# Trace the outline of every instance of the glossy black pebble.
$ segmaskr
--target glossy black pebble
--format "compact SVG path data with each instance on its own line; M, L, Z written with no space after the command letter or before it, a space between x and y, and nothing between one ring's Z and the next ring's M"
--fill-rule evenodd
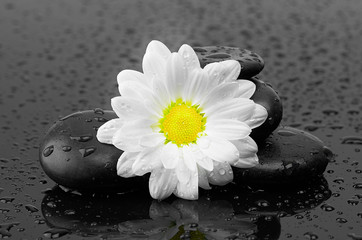
M75 113L56 121L54 125L49 129L41 143L39 152L41 165L45 173L53 180L60 185L72 189L90 191L106 190L125 191L136 189L142 186L147 182L143 177L129 178L122 178L117 175L116 170L117 161L123 152L111 145L103 144L98 141L96 137L96 132L100 126L109 120L117 117L113 111L104 111L100 109L94 109Z
M255 167L246 169L234 168L234 179L236 183L240 182L249 183L252 185L258 185L262 186L273 185L278 186L308 183L314 178L323 174L329 161L333 158L333 154L330 149L325 146L319 139L311 134L304 131L289 127L279 127L268 137L263 145L259 146L258 156L259 158L259 164Z
M193 48L196 53L197 54L202 68L209 63L218 62L231 59L236 60L240 63L241 67L241 71L238 78L241 79L246 79L255 76L260 73L264 66L264 60L257 54L249 50L234 47L220 46L207 46L203 47L195 47Z
M260 126L252 130L251 136L257 143L264 141L279 125L282 119L283 113L283 108L281 100L276 91L268 84L254 77L250 79L256 86L256 90L251 99L255 102L261 105L266 109L268 113L268 117L264 123Z

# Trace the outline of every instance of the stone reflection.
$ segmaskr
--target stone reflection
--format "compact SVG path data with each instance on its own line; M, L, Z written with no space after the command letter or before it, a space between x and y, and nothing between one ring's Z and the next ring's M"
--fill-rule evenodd
M280 218L293 215L316 207L329 198L331 194L327 182L324 178L313 180L314 184L290 189L254 189L247 186L233 184L223 187L215 187L210 191L201 191L199 201L189 201L172 197L161 202L151 199L147 191L132 192L121 194L91 194L67 193L57 187L47 192L42 203L42 212L50 229L43 234L48 238L50 234L57 234L61 236L68 234L73 234L81 236L96 236L109 239L239 239L279 239L281 230ZM50 236L52 239L58 235Z

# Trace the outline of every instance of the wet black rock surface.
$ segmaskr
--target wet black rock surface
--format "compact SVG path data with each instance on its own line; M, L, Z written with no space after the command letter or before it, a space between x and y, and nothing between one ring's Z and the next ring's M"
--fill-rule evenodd
M288 186L294 187L301 184L312 184L315 178L322 175L326 168L328 163L333 160L333 153L323 142L313 135L305 131L290 127L279 127L262 143L259 146L258 156L259 158L259 164L252 168L245 169L233 168L236 183L244 182L253 185L265 187L269 185L278 188Z
M317 189L315 193L298 194L307 198L288 198L287 194L276 194L276 201L259 196L260 188L246 188L250 194L223 189L224 199L211 196L192 203L167 202L165 209L179 214L188 212L199 213L215 212L215 216L201 216L197 226L193 223L190 234L198 234L195 227L206 233L225 233L222 229L232 226L235 234L223 235L232 239L242 238L297 239L361 239L362 205L362 177L361 157L362 129L361 68L362 2L358 0L344 1L333 0L311 1L284 0L240 1L140 1L136 0L114 1L76 1L6 0L0 2L0 89L0 237L12 239L46 239L50 238L71 239L83 239L80 229L59 229L47 220L51 217L42 212L42 201L56 184L42 170L39 159L39 145L46 132L56 120L70 113L95 108L110 109L110 98L118 95L116 76L123 69L141 70L142 57L147 43L152 39L161 40L175 52L184 42L194 46L232 46L256 52L265 62L265 67L258 75L262 81L270 82L279 95L283 104L282 126L291 126L311 133L321 139L334 153L335 157L327 166L324 177L331 195L320 191L318 186L310 185L309 189ZM135 222L122 222L126 213L120 212L119 224L113 228L117 237L140 228ZM275 209L279 206L281 211L288 205L299 210L297 214L265 215L263 198ZM150 205L149 218L163 215L164 205ZM156 225L171 226L161 216ZM214 223L212 231L205 230L205 221ZM56 193L52 197L60 200L59 207L65 199ZM85 239L100 239L102 234L96 234ZM189 224L180 233L187 237ZM269 194L272 189L263 189ZM85 203L92 200L84 198Z
M132 178L120 178L117 174L116 166L118 159L123 152L112 145L104 144L100 143L96 138L96 134L99 127L106 122L118 116L112 111L105 111L99 108L94 110L87 110L74 113L58 120L48 131L45 135L39 148L39 154L41 166L47 175L54 181L62 186L73 190L84 191L118 191L123 192L147 186L147 179L142 177Z
M241 49L237 47L219 46L202 46L198 47L194 47L194 49L199 58L200 64L203 69L207 64L226 60L236 60L240 63L241 69L240 73L238 77L240 79L248 79L259 74L264 67L264 61L261 56L249 50L245 49Z

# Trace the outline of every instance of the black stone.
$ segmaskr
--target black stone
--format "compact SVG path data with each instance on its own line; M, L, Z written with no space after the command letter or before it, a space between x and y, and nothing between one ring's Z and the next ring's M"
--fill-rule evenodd
M234 179L236 183L245 183L257 186L294 186L297 184L309 184L314 178L323 174L329 161L333 159L333 154L330 149L325 146L319 139L311 134L304 131L289 127L279 127L268 137L262 145L259 145L259 150L257 154L259 158L259 164L252 168L243 169L239 168L233 168L234 174Z
M281 100L277 92L273 89L271 85L260 80L255 77L250 79L256 86L256 90L251 99L255 102L261 105L266 109L268 113L268 117L262 125L252 130L251 136L257 143L264 141L279 125L282 119L283 113L283 108Z
M113 111L100 111L97 109L83 111L72 114L57 121L47 132L40 146L39 152L41 165L45 173L53 180L60 185L73 190L86 191L110 191L126 191L136 189L145 185L147 181L146 177L123 178L118 176L116 170L116 166L118 159L123 152L111 145L101 143L97 140L96 135L98 128L107 121L117 117Z
M238 47L218 46L204 46L202 47L195 47L193 48L196 53L197 54L202 68L209 63L218 62L226 60L232 60L230 59L236 60L240 63L241 67L241 71L238 78L241 79L246 79L250 78L259 74L264 67L264 60L257 54L249 50L237 48Z

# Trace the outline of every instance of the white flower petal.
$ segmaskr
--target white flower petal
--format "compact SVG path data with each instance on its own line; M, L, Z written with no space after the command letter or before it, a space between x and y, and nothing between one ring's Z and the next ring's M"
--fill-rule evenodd
M186 44L183 44L179 49L178 53L184 58L186 65L186 66L189 70L198 69L200 68L200 63L196 53L195 52L192 47Z
M167 87L163 81L159 80L154 80L153 83L152 89L154 94L154 102L158 104L157 105L161 107L161 109L162 109L168 105L171 101L170 95L169 95Z
M130 177L136 176L132 170L132 166L137 157L139 153L124 152L120 157L118 160L117 165L117 173L119 176L127 178Z
M170 196L174 191L176 187L177 183L177 179L173 170L167 169L161 167L151 172L151 175L149 181L149 187L150 195L155 199L161 200L166 198Z
M208 179L211 184L221 186L225 185L233 180L233 172L231 167L230 164L223 162L224 163L214 161L214 169L208 175Z
M196 171L194 172L192 172L190 178L188 182L178 182L176 189L174 193L177 196L181 198L189 200L193 200L198 199L198 172Z
M132 166L132 171L133 171L135 175L141 176L148 172L150 172L156 169L161 168L162 168L162 164L160 160L159 161L159 157L162 151L162 145L151 148L146 148L140 153L139 153Z
M176 173L178 180L179 181L184 183L189 181L191 176L192 171L187 167L184 161L183 156L180 156L181 158L179 162L178 161L178 166L174 169Z
M248 157L252 156L258 152L258 147L255 141L249 136L243 139L229 141L235 145L239 152L239 157L241 158Z
M247 120L245 120L245 123L249 125L252 129L257 127L263 124L267 118L268 117L268 113L266 109L262 106L258 104L255 104L255 108L252 116Z
M122 70L117 76L117 81L118 85L119 85L124 82L132 82L137 83L141 85L146 88L150 86L150 80L152 79L147 79L143 73L134 70L130 70L126 69L128 70Z
M148 45L146 49L146 53L149 52L153 52L159 54L161 56L165 59L167 59L171 53L171 52L166 45L161 42L157 40L152 40Z
M255 103L252 100L243 98L232 98L234 99L229 99L221 102L215 105L203 110L208 119L237 119L241 121L244 121L248 119L253 115L255 107Z
M179 150L176 144L171 143L173 142L168 142L167 144L162 146L162 150L160 155L159 157L165 169L173 169L178 165L179 161Z
M166 67L165 69L166 63L166 59L164 59L161 55L156 52L146 52L146 54L144 55L142 64L143 72L148 79L149 77L151 81L159 80L163 81L165 79L166 73Z
M145 135L140 138L140 145L143 147L154 147L164 142L165 141L165 137L164 134L160 133L153 133Z
M186 82L185 88L183 92L183 99L187 101L191 101L193 104L197 104L203 99L204 95L209 83L208 76L207 72L201 69L196 69L190 72L189 73L188 79Z
M211 188L209 184L208 178L208 174L204 168L200 167L198 167L198 183L200 187L206 190L212 189Z
M137 119L130 122L125 123L120 130L122 133L124 138L141 138L142 136L147 135L153 133L152 126L154 123L154 121L150 119L146 119L142 118L141 119Z
M143 102L145 98L149 99L153 97L152 96L151 90L149 87L145 87L145 86L137 82L133 81L123 81L118 84L118 88L120 93L122 97L135 98L139 101L142 102Z
M239 158L239 160L233 163L231 163L232 166L240 168L250 168L255 166L259 164L258 156L255 153L254 155L249 157Z
M234 98L235 93L238 89L238 83L234 82L229 82L231 83L226 83L220 84L210 91L203 99L200 104L206 109L213 106L219 102Z
M237 148L239 152L239 157L238 161L230 164L234 166L235 167L244 168L248 168L253 167L258 164L258 158L256 154L258 150L258 147L254 140L250 137L248 137L239 140L231 141Z
M249 98L252 97L255 92L256 88L256 85L252 82L248 80L240 80L240 79L235 82L239 84L238 89L235 94L235 97Z
M198 166L203 168L208 171L212 171L213 169L213 163L212 159L211 159L201 152L201 151L198 145L196 144L191 144L189 148L192 154L192 156L194 160L198 165Z
M114 110L118 117L127 120L131 120L143 117L148 117L149 113L142 103L138 100L134 98L124 97L119 96L111 99L111 105L113 110Z
M189 170L193 172L196 171L196 161L192 152L192 151L188 145L182 147L183 155L183 159L185 163Z
M112 144L112 140L114 135L115 135L116 131L122 127L124 123L124 120L119 118L115 118L117 119L112 119L102 125L98 130L96 135L99 142L110 144Z
M221 162L227 162L229 163L237 161L239 157L239 152L237 148L232 143L227 140L215 137L207 136L201 136L197 141L198 146L199 146L201 151L207 156L216 161Z
M206 126L205 133L210 136L230 140L241 139L247 137L251 132L251 128L245 123L237 120L229 119L221 119L211 120L206 123Z
M228 82L236 80L240 73L241 67L239 63L235 60L225 60L227 61L217 62L208 64L203 68L208 71L210 77L210 81L220 83L224 82Z
M119 129L114 135L112 139L112 144L119 149L129 152L138 152L143 150L144 148L139 144L140 138L138 137L134 137L126 138L123 133L122 130L123 129Z
M180 94L182 94L186 80L187 75L186 66L184 60L180 54L176 53L172 53L166 64L166 80L167 88L172 100L174 101L183 96Z

